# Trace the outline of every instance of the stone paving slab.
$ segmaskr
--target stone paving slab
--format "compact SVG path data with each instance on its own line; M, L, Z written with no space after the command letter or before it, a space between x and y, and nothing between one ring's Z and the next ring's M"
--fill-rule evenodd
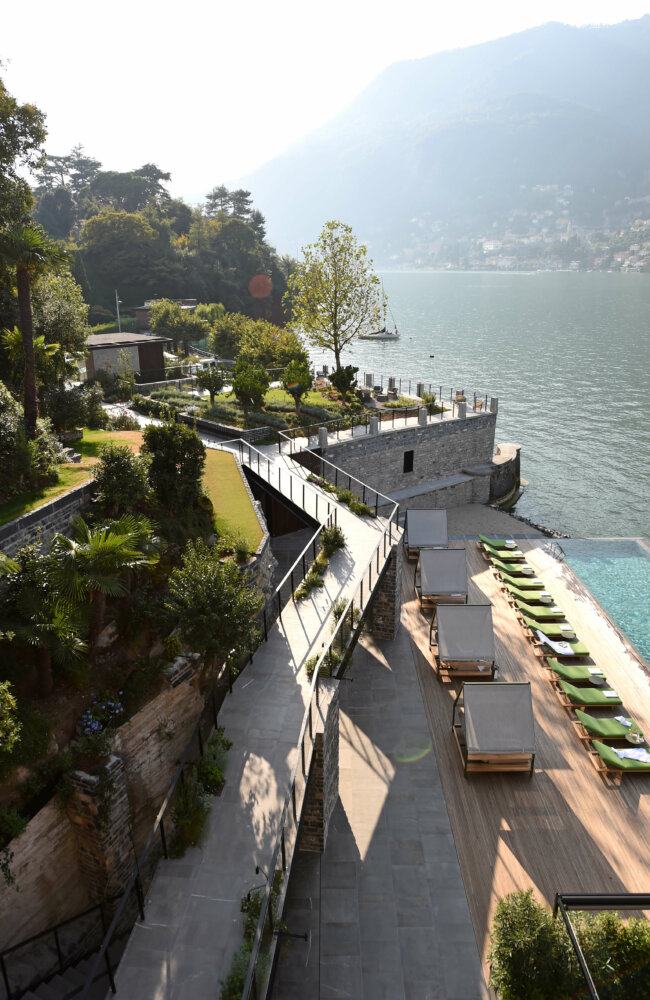
M360 518L337 504L338 522L346 534L347 547L333 555L322 586L297 605L290 602L225 701L218 718L233 744L225 771L226 787L208 816L201 846L189 849L183 862L161 860L146 899L146 920L136 924L116 976L118 995L139 1000L170 1000L191 996L193 1000L214 1000L219 994L219 980L227 977L233 955L243 943L240 897L264 879L255 873L256 864L268 871L296 755L296 745L309 696L311 682L303 668L308 655L320 651L331 635L331 605L339 596L352 597L382 534L383 521ZM283 460L270 455L269 479L289 495L289 469ZM306 495L315 512L316 488L306 483ZM320 498L319 515L326 518L326 506Z

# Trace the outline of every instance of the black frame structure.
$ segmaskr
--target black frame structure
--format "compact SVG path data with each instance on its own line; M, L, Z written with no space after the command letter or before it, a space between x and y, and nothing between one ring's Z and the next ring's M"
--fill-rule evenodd
M592 1000L600 1000L598 993L569 916L569 910L583 910L588 909L609 910L628 909L645 910L650 909L650 894L637 893L613 894L576 894L556 893L553 914L555 919L559 910L562 917Z

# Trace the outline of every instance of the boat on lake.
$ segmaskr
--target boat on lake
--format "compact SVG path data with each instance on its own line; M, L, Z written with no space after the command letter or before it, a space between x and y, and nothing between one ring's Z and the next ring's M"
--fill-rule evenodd
M382 283L383 311L383 318L384 324L382 328L372 332L359 334L357 339L376 341L385 341L398 340L400 336L391 310L391 319L393 323L393 330L389 330L386 323L387 299L383 291L383 281Z

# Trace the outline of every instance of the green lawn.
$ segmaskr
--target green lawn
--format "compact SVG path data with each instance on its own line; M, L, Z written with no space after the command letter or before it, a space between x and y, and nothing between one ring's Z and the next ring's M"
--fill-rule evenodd
M226 452L208 449L203 480L206 489L214 505L216 525L219 532L229 532L240 533L247 538L250 550L255 551L262 537L260 526L233 456Z
M251 551L255 551L263 534L232 455L208 448L203 483L212 500L215 510L217 530L223 532L240 533L247 538ZM142 433L138 431L104 431L85 428L83 439L72 444L85 461L80 464L69 464L58 466L59 480L56 484L27 492L0 505L0 526L36 508L65 493L89 479L92 473L92 466L98 461L101 444L111 441L128 446L137 451L142 441Z

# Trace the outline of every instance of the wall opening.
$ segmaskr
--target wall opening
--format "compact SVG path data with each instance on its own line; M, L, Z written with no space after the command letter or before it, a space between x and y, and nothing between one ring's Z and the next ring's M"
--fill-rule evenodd
M409 450L404 452L403 471L404 473L408 473L413 471L414 461L414 450Z

